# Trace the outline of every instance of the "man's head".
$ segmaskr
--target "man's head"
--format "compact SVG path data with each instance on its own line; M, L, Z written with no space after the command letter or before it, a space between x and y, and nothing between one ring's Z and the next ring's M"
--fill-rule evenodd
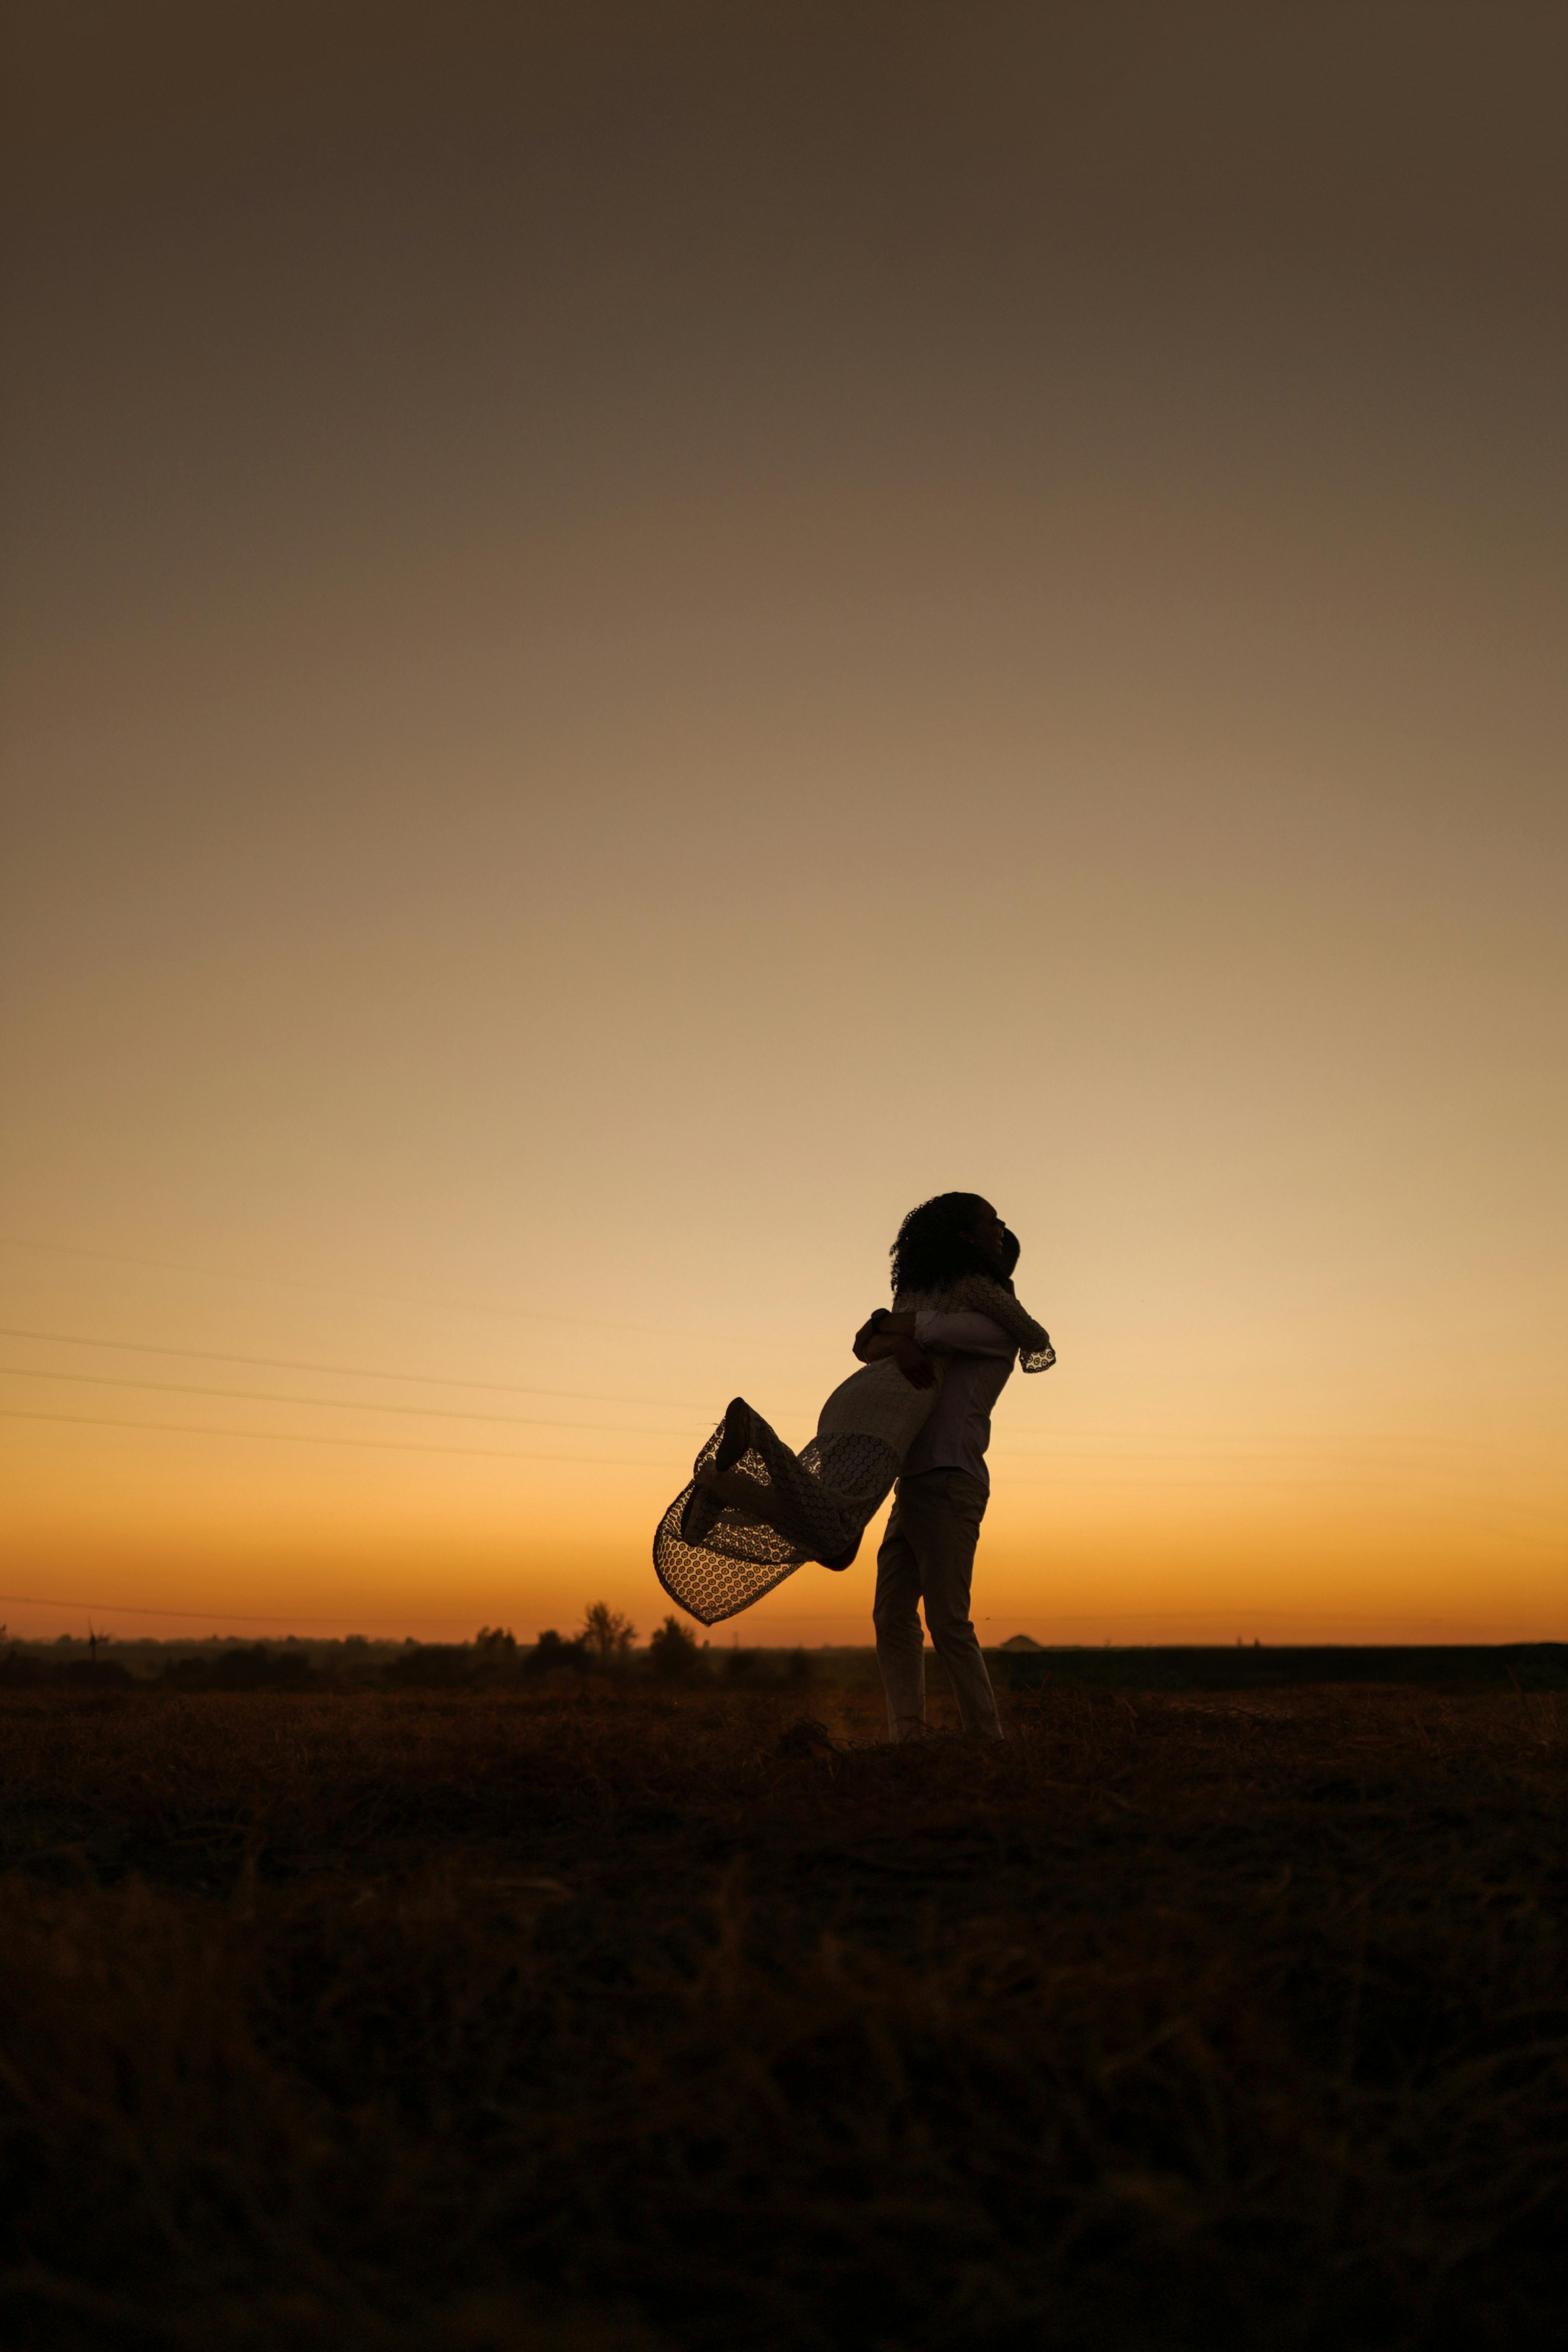
M990 1202L977 1194L950 1192L918 1205L903 1221L890 1253L893 1291L934 1289L976 1271L1005 1280L1016 1264L1020 1247Z

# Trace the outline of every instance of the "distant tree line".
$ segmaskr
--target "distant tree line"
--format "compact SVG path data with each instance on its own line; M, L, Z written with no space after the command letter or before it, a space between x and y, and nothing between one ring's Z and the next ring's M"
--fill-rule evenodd
M671 1612L651 1634L644 1656L636 1654L637 1629L626 1615L599 1600L586 1607L581 1627L571 1636L545 1628L531 1645L504 1626L482 1626L468 1643L422 1643L410 1639L392 1654L356 1635L332 1643L212 1642L184 1648L135 1674L96 1654L108 1637L100 1634L90 1646L64 1638L53 1647L68 1654L59 1664L16 1645L0 1654L0 1688L64 1684L131 1685L191 1692L205 1690L320 1692L331 1690L489 1688L557 1674L600 1675L647 1674L670 1685L778 1682L804 1685L814 1679L813 1661L803 1648L787 1654L728 1644L714 1650ZM69 1652L89 1646L87 1658L72 1658Z

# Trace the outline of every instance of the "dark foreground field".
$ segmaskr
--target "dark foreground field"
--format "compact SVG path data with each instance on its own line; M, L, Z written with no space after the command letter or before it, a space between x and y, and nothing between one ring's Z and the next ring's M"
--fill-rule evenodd
M305 1696L0 1693L0 2338L70 2347L855 2347L1533 2346L1558 2333L1568 2236L1567 1698L1321 1687L1230 1696L1050 1689L1011 1696L1005 1749L881 1748L868 1696L769 1689L664 1694L630 1678L563 1676L505 1694Z

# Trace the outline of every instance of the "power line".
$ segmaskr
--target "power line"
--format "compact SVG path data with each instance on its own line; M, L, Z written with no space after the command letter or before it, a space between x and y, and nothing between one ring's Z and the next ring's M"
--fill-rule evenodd
M284 1287L318 1294L356 1297L426 1307L434 1307L521 1319L559 1322L595 1322L598 1328L648 1330L665 1328L605 1322L599 1318L431 1298L342 1285L312 1282L295 1277L256 1274L70 1245L41 1243L16 1236L0 1235L0 1245L193 1276L205 1279L235 1281L263 1286Z
M606 1424L441 1408L427 1408L360 1401L301 1397L276 1392L216 1390L206 1387L70 1372L40 1371L26 1368L0 1366L0 1377L104 1386L178 1395L283 1403L307 1408L456 1419L511 1425L595 1431L605 1433L645 1433L677 1437L681 1432L646 1425L625 1425L606 1428Z
M0 1604L75 1608L102 1613L194 1619L210 1622L299 1624L300 1623L337 1623L351 1612L342 1611L324 1616L300 1616L296 1612L281 1615L258 1612L216 1612L199 1610L161 1609L120 1602L89 1602L54 1596L0 1595ZM425 1622L464 1623L468 1619L458 1617L429 1619Z
M681 1409L702 1410L689 1400L623 1396L594 1391L574 1391L526 1384L466 1379L364 1367L348 1367L301 1360L283 1360L37 1330L17 1327L0 1327L0 1337L16 1337L29 1340L257 1368L294 1370L341 1377L366 1378L410 1384L446 1386L492 1392L561 1397L572 1400L640 1404L668 1404Z
M691 1332L690 1328L616 1321L580 1314L526 1309L466 1300L445 1299L277 1276L254 1274L71 1245L47 1244L17 1236L0 1234L0 1246L192 1276L202 1279L237 1282L268 1287L281 1287L322 1296L344 1297L437 1310L642 1334L647 1336L733 1339L733 1334Z
M499 1449L448 1446L395 1440L324 1436L312 1433L268 1432L51 1413L5 1408L0 1410L0 1419L242 1439L260 1442L413 1452L518 1461L556 1461L578 1464L584 1467L628 1466L653 1469L660 1467L659 1462L591 1454L554 1454L519 1449Z

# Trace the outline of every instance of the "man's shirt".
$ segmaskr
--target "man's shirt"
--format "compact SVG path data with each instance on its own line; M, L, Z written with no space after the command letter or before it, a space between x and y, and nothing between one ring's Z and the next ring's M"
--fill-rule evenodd
M990 1491L985 1454L989 1441L991 1412L1017 1360L1016 1346L988 1317L973 1310L949 1311L916 1307L915 1336L921 1345L943 1354L947 1365L936 1402L904 1459L900 1474L905 1478L940 1468L961 1468ZM877 1333L868 1322L856 1337L854 1351L858 1357Z

